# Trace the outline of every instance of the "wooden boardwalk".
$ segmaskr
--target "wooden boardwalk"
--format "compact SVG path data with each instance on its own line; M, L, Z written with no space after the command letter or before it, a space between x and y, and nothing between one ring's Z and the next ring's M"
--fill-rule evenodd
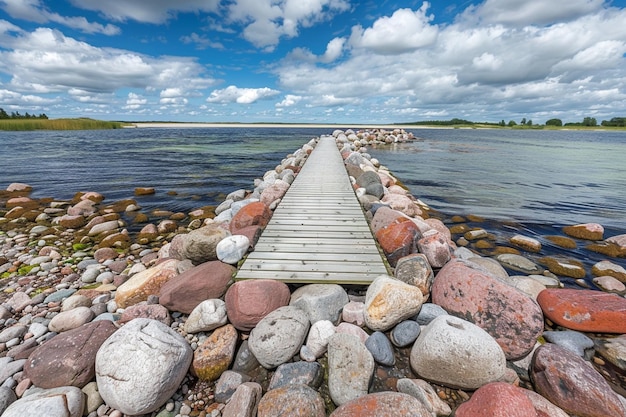
M268 278L291 283L315 283L368 284L379 275L389 273L352 187L333 136L322 136L301 170L276 209L252 252L248 256L236 274L235 280Z

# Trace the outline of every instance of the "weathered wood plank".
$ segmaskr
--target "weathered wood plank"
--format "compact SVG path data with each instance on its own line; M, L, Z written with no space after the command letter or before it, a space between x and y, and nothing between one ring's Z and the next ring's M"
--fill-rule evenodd
M388 272L349 179L333 137L322 137L300 172L276 209L255 247L238 270L235 280L268 278L289 282L314 283L367 284L380 275Z

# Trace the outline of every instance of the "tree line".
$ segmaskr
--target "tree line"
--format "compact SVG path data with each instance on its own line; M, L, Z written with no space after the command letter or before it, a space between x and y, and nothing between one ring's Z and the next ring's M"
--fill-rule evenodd
M504 119L497 123L491 122L475 122L458 118L454 118L449 120L441 120L419 121L408 123L407 124L438 126L479 125L488 125L504 127L514 127L519 125L526 126L542 126L533 123L531 119L522 118L519 123L514 120L507 122ZM592 117L586 117L580 122L571 122L563 123L562 119L554 118L550 119L545 122L545 126L554 126L561 127L574 126L591 127L598 126L598 122L596 118ZM599 125L606 127L626 127L626 117L615 117L609 120L603 120Z
M2 108L0 108L0 120L11 119L48 119L48 116L44 113L37 115L26 112L24 114L20 114L19 111L14 111L9 114Z

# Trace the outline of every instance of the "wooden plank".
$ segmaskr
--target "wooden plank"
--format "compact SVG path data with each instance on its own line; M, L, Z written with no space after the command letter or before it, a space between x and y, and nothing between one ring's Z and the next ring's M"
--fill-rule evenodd
M387 273L386 267L349 179L334 139L330 137L322 137L276 209L255 247L238 270L235 280L265 278L304 283L333 282L347 284L368 284L379 275Z

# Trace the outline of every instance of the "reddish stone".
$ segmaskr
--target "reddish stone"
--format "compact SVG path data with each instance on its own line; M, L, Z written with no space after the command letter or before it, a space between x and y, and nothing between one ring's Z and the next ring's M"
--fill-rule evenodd
M267 205L259 201L259 202L250 203L242 207L233 218L230 223L230 228L231 232L246 227L256 225L263 227L268 223L271 217L271 211Z
M237 330L232 325L228 324L213 331L209 337L200 343L194 354L191 369L199 379L209 381L215 381L228 369L235 353L238 336Z
M126 323L136 318L147 318L159 321L170 327L171 324L171 318L166 307L158 304L152 304L148 305L144 304L138 304L125 309L118 322L122 324Z
M419 228L409 219L403 219L399 222L395 222L380 230L375 235L377 240L387 257L390 264L394 267L400 258L416 252L416 241L420 236Z
M280 307L288 305L291 294L288 286L284 283L278 281L265 279L259 279L257 280L249 280L237 282L230 287L226 293L225 297L226 309L229 321L239 330L244 331L249 331L255 327L261 319L271 312Z
M225 294L229 283L235 270L233 266L224 263L220 261L211 261L199 265L183 272L166 283L162 286L159 295L159 303L167 308L171 311L177 311L188 314L199 304L207 299L220 298Z
M231 231L233 235L242 235L247 237L250 242L250 249L254 248L262 232L262 227L257 225L253 226L250 226L235 230Z
M592 365L573 352L554 344L545 344L536 349L533 357L530 370L530 377L537 392L568 413L574 415L582 417L626 417L626 411L619 398L601 374L594 369Z
M426 232L422 238L416 242L420 252L426 256L431 267L436 268L443 267L451 258L451 252L447 237L442 233L433 229L429 230L431 231Z
M404 216L399 212L388 207L381 207L376 210L371 222L371 226L373 233L377 233L380 230L384 228L397 221Z
M626 333L626 299L614 294L591 290L564 289L552 288L541 292L537 299L546 317L555 323L569 329L587 332L612 333Z
M94 259L99 262L103 262L107 260L117 259L118 255L118 254L114 249L110 248L100 248L94 252Z
M274 417L279 416L302 417L323 417L326 415L324 402L320 394L309 386L301 384L293 384L274 389L269 391L262 397L258 407L258 417Z
M363 417L376 417L383 416L406 417L431 417L432 413L416 398L407 394L389 391L369 394L360 397L343 404L331 413L329 417L352 417L356 416Z
M437 274L431 289L431 295L433 303L438 304L451 314L472 322L482 328L494 337L503 350L507 360L514 360L526 356L534 347L538 337L543 333L544 321L541 309L529 296L489 274L473 268L468 264L460 261L449 261Z
M60 217L59 217L57 221L60 226L65 228L72 229L76 229L82 227L86 222L85 218L81 215L65 215Z
M6 208L11 209L17 207L21 207L24 209L33 209L38 207L39 203L35 200L28 197L15 197L9 199L6 203Z
M455 417L483 417L487 416L494 417L539 417L531 401L525 394L523 390L519 388L504 382L493 382L485 385L475 391L470 400L460 405L455 412Z
M103 320L89 323L77 328L62 333L54 337L34 350L24 365L24 377L30 379L36 386L47 389L64 386L74 386L82 388L95 377L95 359L97 351L107 338L115 332L118 328L110 321Z

